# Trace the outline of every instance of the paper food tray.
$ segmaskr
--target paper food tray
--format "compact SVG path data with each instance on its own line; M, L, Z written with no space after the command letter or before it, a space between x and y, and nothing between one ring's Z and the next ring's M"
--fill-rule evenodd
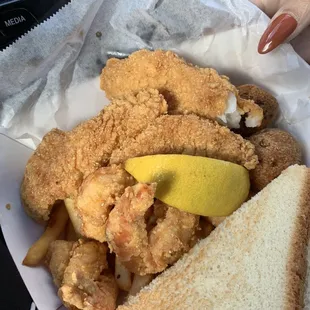
M57 296L57 292L49 273L45 267L31 268L22 265L21 263L24 257L34 240L38 239L44 230L44 227L36 223L24 213L19 196L20 186L24 171L25 165L31 154L32 150L17 142L1 134L0 135L0 205L2 209L0 213L0 218L1 228L12 257L24 281L26 286L39 309L49 309L54 310L60 307L61 303ZM10 209L5 208L9 203Z
M260 37L268 23L268 18L255 7L242 0L199 1L171 0L137 0L129 2L124 0L110 2L98 0L87 1L75 0L49 20L29 33L15 44L0 54L0 65L7 74L2 73L2 86L0 86L0 98L5 98L0 116L0 135L0 224L11 255L29 291L39 310L55 310L62 306L57 296L51 277L44 267L35 268L23 267L21 263L29 247L42 233L43 227L37 224L24 213L20 200L19 191L26 163L33 150L19 143L20 141L34 149L47 131L54 127L68 130L81 121L95 115L107 102L104 92L100 91L98 77L106 59L112 55L123 56L134 50L141 48L163 48L173 50L195 64L205 67L213 67L223 74L229 76L234 84L254 83L269 90L279 101L282 113L276 125L290 132L302 143L304 154L304 162L310 166L310 68L293 50L291 46L285 45L268 55L257 55L257 45ZM148 27L154 29L151 38L146 37ZM5 209L7 204L11 204L11 210ZM61 31L61 21L65 30ZM57 28L57 36L53 33ZM204 24L200 29L197 25Z

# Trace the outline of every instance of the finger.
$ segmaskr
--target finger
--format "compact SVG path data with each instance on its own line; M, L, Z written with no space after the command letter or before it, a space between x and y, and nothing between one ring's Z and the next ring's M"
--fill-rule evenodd
M306 0L297 0L292 3L291 1L282 1L280 10L276 13L272 20L270 24L264 33L259 43L258 52L262 54L268 53L287 40L291 40L310 24L310 1Z
M274 16L281 6L282 0L250 0L250 2L251 2L259 8L267 15L271 18Z
M309 41L310 35L310 26L309 26L301 32L298 36L291 41L291 43L296 52L307 62L310 64L310 39Z
M277 47L281 44L294 32L297 27L297 22L295 18L288 14L282 14L273 20L264 33L260 40L258 47L258 52L261 54L265 54L271 51Z

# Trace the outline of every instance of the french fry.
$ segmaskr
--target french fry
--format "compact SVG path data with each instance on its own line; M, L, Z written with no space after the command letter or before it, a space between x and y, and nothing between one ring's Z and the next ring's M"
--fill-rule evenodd
M70 198L68 198L64 200L65 204L67 210L71 221L73 225L74 229L78 236L78 237L81 236L81 221L76 211L75 206L74 200Z
M131 288L132 281L131 280L131 274L126 267L122 265L118 258L116 256L115 263L115 279L119 288L122 290L127 291L129 291Z
M65 240L70 241L77 241L79 237L78 236L70 219L69 219L66 227L65 236Z
M141 276L142 275L135 274L133 280L131 288L129 292L129 295L136 295L142 288L150 283L154 277L154 275L152 274L145 275Z
M224 221L226 217L208 217L209 220L212 224L213 225L216 227Z
M54 207L49 220L46 228L44 232L40 238L32 245L28 251L26 256L23 261L23 265L30 266L38 266L45 256L47 252L49 246L51 242L55 241L63 231L67 223L69 217L66 209L63 203L62 203L55 206Z

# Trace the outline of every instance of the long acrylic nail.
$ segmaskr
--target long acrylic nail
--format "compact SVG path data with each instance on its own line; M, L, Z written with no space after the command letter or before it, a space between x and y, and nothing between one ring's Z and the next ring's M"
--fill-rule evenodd
M264 33L260 40L258 47L258 52L261 54L265 54L273 50L287 39L295 30L297 26L297 22L295 18L288 14L281 14L270 24Z

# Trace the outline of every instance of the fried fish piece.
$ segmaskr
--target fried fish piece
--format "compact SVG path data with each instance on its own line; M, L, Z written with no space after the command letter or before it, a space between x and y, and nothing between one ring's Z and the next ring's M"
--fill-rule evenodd
M57 200L62 200L70 196L75 196L80 185L88 175L107 163L113 150L121 146L126 139L134 137L147 127L150 122L167 111L166 102L157 90L150 89L142 91L135 95L128 95L122 98L113 100L99 115L81 124L68 133L55 129L48 133L29 160L27 164L21 188L21 196L25 209L30 216L39 221L47 221L52 207Z
M271 125L275 120L278 115L279 111L279 105L276 99L269 93L263 89L258 87L259 86L249 84L245 84L238 87L239 95L242 99L247 101L249 99L253 100L255 103L263 109L264 117L260 126L258 127L247 127L242 118L240 128L235 130L236 133L240 133L242 136L247 137L262 130L263 129Z
M115 164L121 163L130 158L141 156L160 154L183 154L204 156L229 161L241 165L248 169L254 169L258 162L253 144L232 132L227 128L218 124L214 121L203 119L193 115L182 116L178 115L167 115L158 118L151 123L142 133L130 141L123 147L116 150L112 153L110 162Z
M213 68L200 68L187 63L181 58L171 51L155 50L156 51L141 50L131 54L128 58L122 60L113 58L108 60L106 66L103 68L101 76L101 88L105 91L108 98L113 98L121 96L128 93L136 93L142 89L150 87L158 89L162 95L163 94L169 105L169 114L195 114L202 117L218 120L233 128L238 128L241 119L241 115L245 115L247 127L255 127L260 125L263 118L263 110L251 100L241 100L238 94L236 87L231 84L226 76L220 76Z

